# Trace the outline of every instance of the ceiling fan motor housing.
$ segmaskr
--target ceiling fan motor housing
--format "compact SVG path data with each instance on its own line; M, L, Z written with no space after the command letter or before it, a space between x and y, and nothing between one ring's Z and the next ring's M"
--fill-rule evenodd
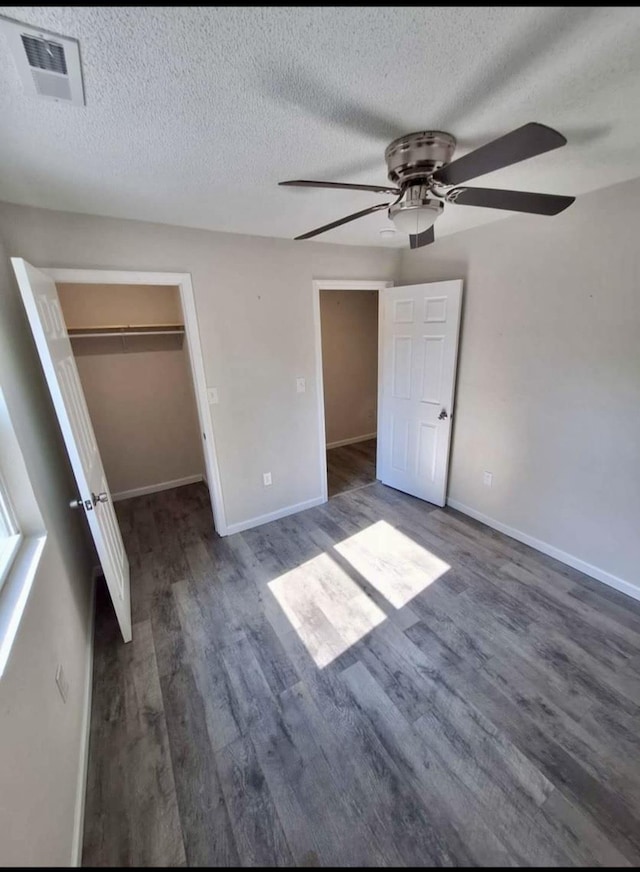
M451 161L456 145L456 140L451 134L440 131L423 131L405 135L394 140L385 150L385 157L388 169L388 177L390 181L402 187L412 180L425 179L437 170Z

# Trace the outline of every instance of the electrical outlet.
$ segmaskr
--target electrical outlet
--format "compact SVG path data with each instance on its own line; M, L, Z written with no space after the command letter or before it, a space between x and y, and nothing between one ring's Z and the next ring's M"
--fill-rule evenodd
M69 685L65 674L62 665L59 664L56 671L55 680L61 697L64 703L66 703L69 692Z
M214 388L208 388L207 391L208 401L211 405L219 403L219 399L218 392L217 388L213 387Z
M491 487L492 485L492 472L486 471L485 471L483 475L483 484L487 487Z
M296 381L296 385L297 393L304 393L306 390L306 385L305 378L297 378Z
M263 482L264 486L271 486L272 484L272 477L270 472L265 472L267 473L263 473Z

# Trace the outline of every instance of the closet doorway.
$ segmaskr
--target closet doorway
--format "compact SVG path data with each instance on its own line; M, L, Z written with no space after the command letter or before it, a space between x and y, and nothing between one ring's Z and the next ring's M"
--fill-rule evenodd
M47 268L42 270L55 282L81 380L112 493L115 501L203 479L208 488L217 533L226 536L226 522L192 282L189 273L141 272ZM127 458L118 457L119 451L128 454ZM118 384L124 386L119 397Z
M129 562L113 505L112 488L107 477L85 393L94 394L91 402L103 441L112 457L110 474L121 482L135 480L137 484L116 494L123 498L179 486L187 479L166 479L166 466L182 469L182 462L201 465L206 472L189 474L206 480L204 500L211 500L215 527L220 536L227 533L213 434L207 399L216 389L207 390L191 278L186 273L150 273L40 268L14 256L11 260L77 485L77 496L70 500L69 508L84 511L125 643L132 638ZM120 353L127 353L129 342L143 342L142 354L187 352L189 369L184 358L176 357L167 365L156 358L157 369L178 387L178 397L170 396L169 418L151 406L157 394L167 391L165 382L157 383L155 366L134 372L131 360L120 360L119 366L105 366L104 357L115 360L113 343L121 343ZM163 432L173 415L174 437L159 448ZM135 382L142 414L127 395L130 381ZM185 443L169 462L163 453L173 442ZM202 442L199 452L193 437L194 407ZM139 458L138 466L127 466L122 456L130 453ZM138 442L146 438L145 451L153 457L147 464ZM78 361L85 356L89 362L80 366L85 372L83 385ZM122 423L122 408L126 408L131 421ZM85 345L84 354L74 350L72 343ZM140 485L140 474L153 479ZM63 310L60 288L65 299L66 319ZM173 343L158 349L157 341Z
M128 285L57 283L59 299L113 502L200 482L206 477L194 389L185 339L184 321L178 286Z

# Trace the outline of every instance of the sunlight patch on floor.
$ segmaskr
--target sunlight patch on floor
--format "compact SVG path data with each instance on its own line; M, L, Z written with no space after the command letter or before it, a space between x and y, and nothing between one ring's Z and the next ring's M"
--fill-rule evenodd
M344 558L397 609L406 605L417 595L450 569L450 565L384 520L381 520L336 545L335 550Z
M267 583L268 587L292 626L296 631L318 667L322 668L339 656L386 618L385 612L372 602L359 585L325 552Z
M330 553L324 552L267 583L268 588L292 627L297 633L318 667L322 668L333 661L387 618L387 613L374 602L363 588L370 584L389 605L387 612L402 608L450 569L448 564L382 519L334 546L334 550L353 568L353 577Z

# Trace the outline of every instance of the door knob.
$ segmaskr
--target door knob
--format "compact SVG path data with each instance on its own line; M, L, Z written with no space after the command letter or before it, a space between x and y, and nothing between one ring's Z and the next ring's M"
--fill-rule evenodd
M73 509L84 508L88 511L93 510L95 503L90 500L83 501L79 496L78 498L70 501L68 506Z
M97 495L94 493L92 493L92 498L94 507L99 502L104 503L108 502L108 492L102 492Z
M441 412L439 414L438 419L441 420L447 419L448 415L446 409L442 408Z

